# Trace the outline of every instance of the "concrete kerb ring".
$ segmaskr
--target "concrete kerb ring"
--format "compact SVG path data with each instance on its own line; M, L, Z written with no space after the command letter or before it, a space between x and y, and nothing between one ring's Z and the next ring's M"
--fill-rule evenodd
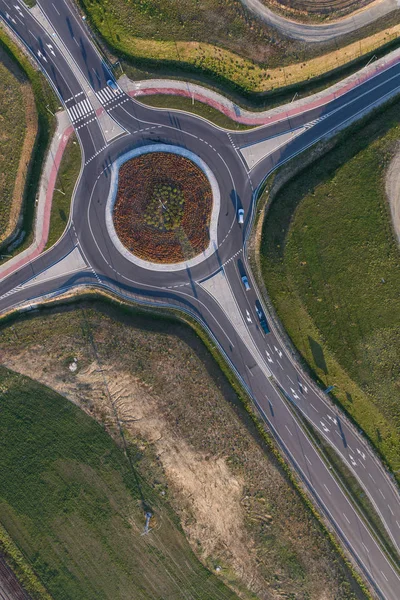
M154 271L172 272L186 269L194 266L209 258L218 248L217 231L217 227L220 208L220 190L215 176L208 165L199 157L193 153L185 149L178 146L166 144L152 144L131 150L116 159L113 163L111 169L110 189L106 205L106 223L107 231L112 242L116 248L126 259L142 268ZM187 261L166 264L156 263L144 260L131 253L122 243L119 239L114 226L113 219L113 211L117 195L118 185L118 176L120 166L129 160L138 156L155 152L161 152L177 154L190 160L200 168L206 176L211 186L213 201L209 232L210 241L208 246L202 253Z

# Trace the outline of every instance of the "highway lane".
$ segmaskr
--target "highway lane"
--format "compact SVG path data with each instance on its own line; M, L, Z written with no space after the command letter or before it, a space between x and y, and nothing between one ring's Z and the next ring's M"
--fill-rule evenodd
M0 311L20 301L70 286L88 283L106 286L123 296L139 301L151 301L175 306L193 313L209 330L263 411L265 419L273 404L275 434L322 505L326 507L338 531L346 532L343 538L367 574L383 592L383 597L392 598L398 582L376 544L364 532L363 525L358 516L335 510L335 506L348 506L345 496L331 484L331 474L319 457L306 455L313 465L312 473L320 470L317 489L301 456L300 446L305 447L304 434L294 429L293 418L285 403L239 336L229 317L201 287L200 282L214 273L223 266L238 304L244 316L249 295L244 294L238 266L246 233L251 224L251 209L254 196L253 189L272 168L313 143L332 126L349 118L362 107L367 106L367 95L352 103L337 100L325 109L327 114L343 106L335 115L320 121L286 147L273 153L248 173L237 151L234 134L232 145L226 132L196 117L172 111L152 110L131 100L108 110L132 133L110 143L101 151L104 138L93 139L92 133L102 134L96 120L78 130L87 163L75 195L69 231L52 250L0 283ZM216 173L222 193L218 231L219 249L213 256L188 272L156 273L138 268L119 254L110 241L104 226L104 209L108 188L107 165L132 146L151 143L156 140L184 146L202 157ZM256 324L254 310L250 305L248 311L254 316L251 324L244 317L244 324L268 366L289 396L296 376L291 370L297 370L273 331L267 341ZM47 268L67 254L77 244L91 268L84 272L42 282L36 286L24 288L18 287L29 278ZM378 499L381 512L392 510L396 518L399 503L396 491L381 469L372 476L379 475L379 488L386 498ZM386 75L378 88L376 79L360 88L364 92L370 91L369 99L376 100L398 85L397 78ZM304 393L304 411L312 409L307 394L314 393L312 404L317 407L323 396L310 386L310 390ZM247 219L246 228L240 228L235 219L238 203L245 208ZM364 453L373 467L376 462L370 450L362 439L357 439L359 450ZM283 121L277 126L272 126L266 134L286 131L294 122ZM90 65L101 72L101 58L95 50L90 56ZM267 127L252 131L252 141L265 139ZM322 114L310 111L304 113L298 123L307 123L309 118ZM63 66L66 80L74 79L74 73L66 62ZM374 481L369 478L364 483L369 494L374 494ZM332 444L341 444L332 425ZM389 529L396 540L395 525L389 521ZM69 40L74 45L77 60L81 52L78 45ZM344 433L349 440L354 433L351 429ZM328 428L328 415L321 419ZM301 398L298 390L293 386L294 393ZM299 382L308 388L304 378ZM266 351L274 362L270 363ZM364 537L360 543L360 531Z

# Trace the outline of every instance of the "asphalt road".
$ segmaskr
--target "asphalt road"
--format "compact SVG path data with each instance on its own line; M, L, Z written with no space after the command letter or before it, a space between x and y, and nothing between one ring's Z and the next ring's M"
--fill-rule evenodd
M398 0L382 0L375 2L360 10L338 20L333 20L326 24L308 24L299 22L286 18L270 9L260 0L240 0L244 5L259 18L285 35L291 38L300 40L307 43L325 42L350 33L372 23L399 8Z
M400 503L398 491L365 441L326 397L301 371L283 345L270 322L271 333L264 334L255 309L260 297L246 261L245 243L253 221L255 191L269 173L292 156L311 146L325 135L400 88L400 65L393 66L321 108L305 111L295 117L249 131L229 133L196 116L178 111L154 109L140 104L120 91L110 97L107 81L112 75L88 36L84 25L65 1L38 0L49 21L48 34L20 0L0 0L0 16L20 38L38 62L71 116L83 153L84 167L74 195L69 223L63 237L51 249L0 282L0 313L26 301L37 302L39 298L82 285L102 287L132 301L177 308L190 314L203 325L220 349L251 396L286 457L378 595L388 600L399 599L400 579L324 463L295 418L289 405L294 404L336 450L356 476L375 506L395 546L400 548ZM110 165L129 149L156 142L181 146L198 155L214 171L221 193L221 207L218 222L218 246L212 256L192 268L171 272L147 270L137 266L120 254L110 239L105 225L106 205L110 184ZM248 170L238 149L306 124L305 132L272 153ZM77 75L79 71L105 109L126 130L125 134L107 144L95 112L85 108L87 97ZM207 283L222 270L242 320L242 328L236 327L224 303L216 300L206 289ZM26 283L58 262L78 247L88 267L70 275L43 276L39 283ZM245 210L245 223L240 227L236 217L239 206ZM252 288L246 293L240 276L246 273ZM256 348L257 357L246 339Z

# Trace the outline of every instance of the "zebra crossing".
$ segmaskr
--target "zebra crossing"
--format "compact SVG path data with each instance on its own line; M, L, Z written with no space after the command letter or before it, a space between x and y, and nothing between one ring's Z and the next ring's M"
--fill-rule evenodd
M309 129L315 125L322 121L330 115L328 114L326 114L320 117L319 117L308 123L304 126L306 130Z
M110 103L116 99L120 100L122 95L123 95L123 91L119 87L115 90L108 87L104 87L95 94L102 105L106 105Z
M73 124L85 118L90 115L93 116L94 114L94 110L92 106L88 100L86 98L73 106L67 107L67 111L70 117Z

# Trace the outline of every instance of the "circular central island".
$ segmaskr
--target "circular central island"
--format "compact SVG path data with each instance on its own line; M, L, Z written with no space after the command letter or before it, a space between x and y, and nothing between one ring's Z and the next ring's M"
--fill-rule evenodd
M126 258L142 267L157 270L178 270L197 264L212 254L218 246L217 241L217 223L220 205L219 188L215 177L207 165L196 155L180 147L158 144L134 149L121 157L113 164L110 191L106 211L106 222L108 231L114 244Z
M115 230L118 237L126 249L142 259L157 263L176 263L189 260L205 250L209 243L209 228L212 205L212 193L211 186L204 172L190 159L176 154L160 152L153 152L134 157L120 167L118 189L113 214Z

